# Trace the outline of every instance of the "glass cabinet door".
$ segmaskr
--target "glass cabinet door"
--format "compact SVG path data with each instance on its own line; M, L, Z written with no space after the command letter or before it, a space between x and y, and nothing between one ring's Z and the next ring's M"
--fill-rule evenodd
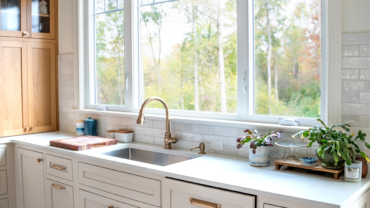
M27 29L26 24L26 0L0 0L0 36L26 37L28 37Z
M54 39L55 37L54 29L55 25L55 11L54 13L55 0L27 0L32 2L31 5L31 10L32 18L31 27L32 28L28 27L32 32L32 38L41 38Z

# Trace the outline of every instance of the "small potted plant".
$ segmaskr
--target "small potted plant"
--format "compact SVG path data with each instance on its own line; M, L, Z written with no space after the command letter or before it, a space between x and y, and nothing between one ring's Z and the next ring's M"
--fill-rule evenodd
M255 166L259 167L268 166L270 165L270 158L271 153L269 148L273 146L272 143L272 139L275 138L281 137L280 131L278 130L273 131L265 135L259 135L256 129L252 131L248 129L244 131L247 135L242 137L239 137L237 140L238 145L237 146L238 149L242 148L245 144L249 143L249 162L251 166Z
M308 147L310 147L316 142L320 145L316 150L316 154L319 160L322 161L322 167L329 169L340 169L344 168L345 162L349 167L356 159L356 154L358 154L365 158L369 162L370 162L369 158L360 149L357 142L364 142L366 147L370 150L370 146L365 140L366 134L359 131L357 137L352 133L351 135L347 135L347 134L334 128L340 128L348 132L350 131L349 127L352 127L348 124L333 125L332 127L327 127L324 122L320 119L317 120L323 125L323 127L316 125L305 131L302 131L294 135L293 134L293 138L297 136L307 137L309 141Z

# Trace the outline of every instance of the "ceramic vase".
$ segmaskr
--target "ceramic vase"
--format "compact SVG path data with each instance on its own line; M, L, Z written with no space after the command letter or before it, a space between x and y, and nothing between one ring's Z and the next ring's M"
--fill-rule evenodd
M256 150L255 149L255 154L253 154L253 150L251 147L249 150L249 164L252 166L261 167L265 167L270 165L271 155L271 151L270 147L264 146L258 146Z
M321 165L323 168L337 170L343 169L344 167L345 160L342 157L338 156L337 155L338 159L337 165L335 165L335 161L334 156L330 153L331 149L328 150L323 153L324 155L324 159L323 157L319 155L319 148L317 148L316 151L316 155L319 160L323 162L322 163Z

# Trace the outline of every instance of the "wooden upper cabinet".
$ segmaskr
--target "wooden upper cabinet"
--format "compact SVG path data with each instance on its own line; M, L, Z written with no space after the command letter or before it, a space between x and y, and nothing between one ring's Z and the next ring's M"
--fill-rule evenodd
M48 39L55 39L56 15L56 0L0 0L0 36L17 37L29 38Z
M0 93L1 97L0 102L0 137L5 136L20 135L26 133L26 129L28 126L28 111L27 72L27 43L21 42L0 41Z
M56 106L57 108L56 99L56 67L55 44L48 43L28 42L28 77L29 119L29 125L30 129L29 133L35 133L57 130L56 117Z
M27 31L30 31L30 37L34 38L51 39L55 39L55 20L56 0L27 0Z
M0 0L0 36L18 37L22 37L25 36L25 32L27 31L27 19L26 15L27 11L27 6L26 1L28 0Z

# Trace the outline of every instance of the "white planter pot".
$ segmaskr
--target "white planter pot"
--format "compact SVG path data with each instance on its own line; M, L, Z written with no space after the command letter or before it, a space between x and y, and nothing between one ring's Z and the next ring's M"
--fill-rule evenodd
M264 146L259 146L258 148L257 146L256 152L257 153L253 154L253 149L250 148L249 151L249 163L251 166L262 167L268 166L270 165L271 155L270 147Z

